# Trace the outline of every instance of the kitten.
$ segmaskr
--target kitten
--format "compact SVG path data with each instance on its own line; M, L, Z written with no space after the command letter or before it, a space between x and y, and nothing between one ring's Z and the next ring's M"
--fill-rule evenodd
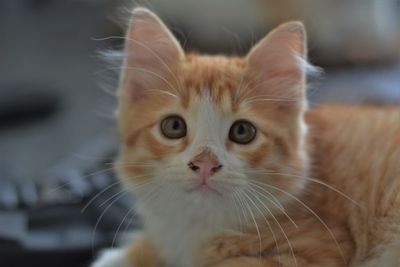
M306 37L303 25L298 22L289 22L278 27L256 45L245 58L185 54L177 41L160 20L147 9L138 8L133 11L133 17L128 31L119 94L118 123L121 140L120 156L116 164L125 187L138 197L138 209L144 221L143 237L130 246L105 252L92 266L97 267L154 267L165 266L182 267L302 266L377 266L386 260L385 266L400 266L398 246L400 239L400 109L396 107L377 108L367 107L324 106L307 111L305 78L308 65L306 59Z

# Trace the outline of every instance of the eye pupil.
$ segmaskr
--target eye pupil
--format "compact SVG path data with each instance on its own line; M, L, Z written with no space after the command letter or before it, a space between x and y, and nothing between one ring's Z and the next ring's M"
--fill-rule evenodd
M173 115L167 117L161 121L160 127L162 134L166 137L170 139L177 139L181 138L185 136L187 131L186 126L184 119L179 116L175 115Z
M177 120L176 119L173 123L172 129L173 128L174 130L178 130L180 127L180 122Z
M241 124L240 124L237 131L238 135L243 135L245 133L245 129L243 125Z
M251 123L245 120L239 120L235 122L232 124L229 134L229 139L234 142L240 144L248 144L255 138L256 134L256 130L255 126Z

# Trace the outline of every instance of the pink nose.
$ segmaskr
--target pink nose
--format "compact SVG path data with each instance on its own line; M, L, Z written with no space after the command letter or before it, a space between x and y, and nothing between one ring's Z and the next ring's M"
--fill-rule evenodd
M222 165L215 159L211 157L202 157L200 158L195 160L188 163L189 168L198 174L202 181L202 183L206 183L208 179L212 176L222 168Z

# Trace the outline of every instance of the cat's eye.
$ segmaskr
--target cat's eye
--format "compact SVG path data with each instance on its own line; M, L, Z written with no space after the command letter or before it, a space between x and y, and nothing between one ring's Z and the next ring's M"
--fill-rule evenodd
M162 120L160 127L161 129L162 134L166 137L172 139L178 139L183 137L186 136L187 128L184 119L179 116L175 115L171 115L173 116L169 116Z
M239 120L235 122L234 122L230 129L229 134L229 139L234 142L240 144L247 144L254 140L257 131L254 125L251 123L245 120Z

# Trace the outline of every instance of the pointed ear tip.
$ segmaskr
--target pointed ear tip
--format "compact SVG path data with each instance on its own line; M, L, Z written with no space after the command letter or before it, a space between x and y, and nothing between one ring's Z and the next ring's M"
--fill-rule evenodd
M305 36L306 35L306 31L304 23L301 21L291 21L284 23L279 26L278 25L278 29L283 30L295 32L300 34L301 35Z
M144 7L135 7L132 11L131 13L133 17L148 17L155 18L157 17L153 12L148 9Z

